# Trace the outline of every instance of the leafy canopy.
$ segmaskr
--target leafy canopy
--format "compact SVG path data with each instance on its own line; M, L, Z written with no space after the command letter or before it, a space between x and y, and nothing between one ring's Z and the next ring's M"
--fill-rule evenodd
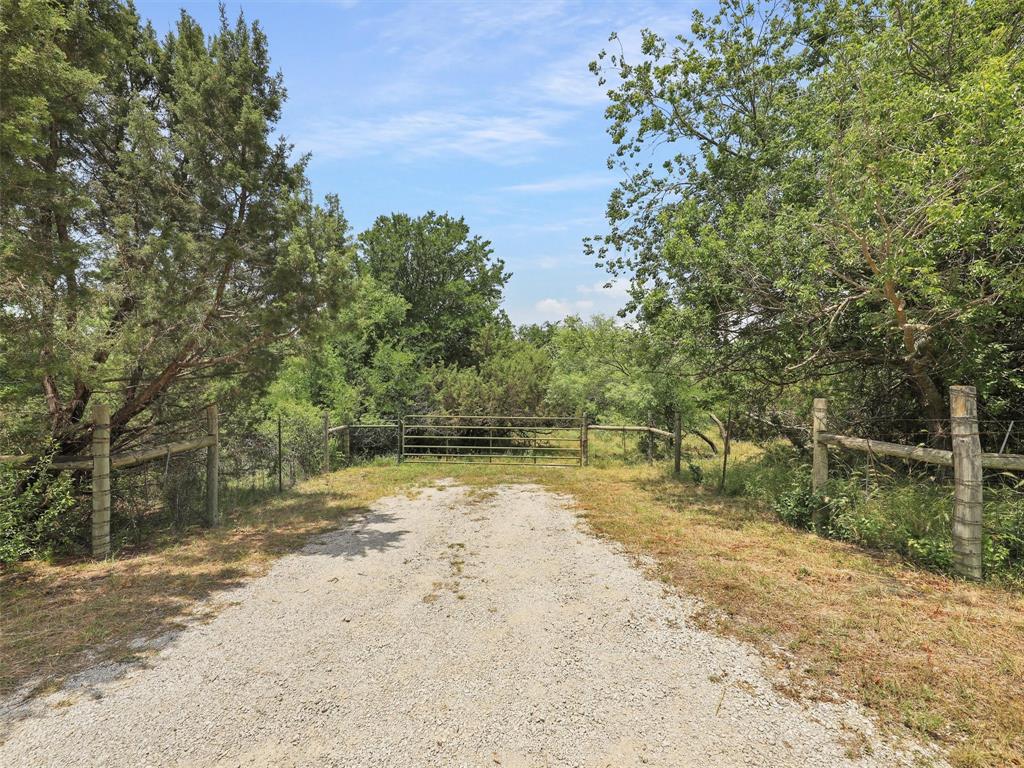
M993 405L1021 396L1023 351L1019 344L1024 293L1024 200L1013 185L1024 156L1024 62L1021 57L1024 9L1008 0L858 0L854 2L788 2L767 7L736 0L725 0L710 18L696 12L690 32L671 41L645 31L641 59L628 62L621 53L603 54L592 68L603 81L615 78L606 115L615 151L610 160L628 175L608 203L609 232L588 245L612 272L632 275L632 307L662 354L682 354L706 381L726 382L735 398L766 407L787 388L820 381L818 391L887 393L869 406L919 414L941 439L947 384L974 383Z

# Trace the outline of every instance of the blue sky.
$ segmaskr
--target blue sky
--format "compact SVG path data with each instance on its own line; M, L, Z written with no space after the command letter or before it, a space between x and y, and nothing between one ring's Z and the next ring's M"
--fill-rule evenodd
M619 177L605 166L611 147L603 114L606 96L586 67L616 30L627 53L637 49L644 26L669 36L687 30L695 2L357 2L249 2L227 3L230 18L242 9L249 20L258 19L268 34L273 65L282 71L289 96L279 128L300 152L312 152L308 173L317 197L336 191L356 232L368 227L377 215L400 211L415 215L431 209L464 216L472 231L488 239L513 275L506 289L505 309L515 323L556 320L568 313L612 314L624 303L624 284L603 287L610 277L582 254L582 237L603 232L605 200ZM162 35L171 29L182 6L211 32L218 22L216 2L141 2L136 5Z

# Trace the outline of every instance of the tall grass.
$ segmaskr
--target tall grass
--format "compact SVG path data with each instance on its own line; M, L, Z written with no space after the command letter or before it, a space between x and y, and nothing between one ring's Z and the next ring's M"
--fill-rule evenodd
M781 520L797 528L812 529L812 512L822 510L824 521L815 533L871 549L896 553L915 564L940 573L951 574L953 565L951 531L953 483L949 471L895 462L852 463L834 462L825 494L812 494L809 460L785 444L774 444L764 448L742 442L734 444L723 490L726 495L748 497L773 510ZM1024 591L1024 491L1012 478L987 477L984 507L984 553L986 577ZM721 457L693 454L691 445L688 480L709 487L717 487L721 474Z

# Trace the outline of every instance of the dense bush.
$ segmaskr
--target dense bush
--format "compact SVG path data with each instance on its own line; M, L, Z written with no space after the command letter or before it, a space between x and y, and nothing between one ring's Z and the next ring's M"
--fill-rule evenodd
M0 465L0 562L6 563L32 557L48 558L57 553L77 548L85 541L87 534L87 517L83 516L76 507L74 479L70 472L54 474L49 471L49 457L44 457L37 466L27 470Z
M984 545L984 565L987 573L997 578L1006 580L1024 588L1024 498L1019 487L1007 487L1005 488L987 488L984 517L985 536Z
M943 573L953 573L953 557L951 537L952 485L948 478L897 471L874 473L866 479L862 473L830 478L826 495L812 493L809 463L786 446L774 445L760 454L742 460L733 466L726 490L760 500L784 522L796 528L811 530L814 511L822 510L824 522L818 534L875 550L894 552L919 566ZM1018 487L992 482L986 485L984 513L984 555L986 576L1013 585L1024 587L1024 495ZM710 472L708 482L714 481L715 472Z

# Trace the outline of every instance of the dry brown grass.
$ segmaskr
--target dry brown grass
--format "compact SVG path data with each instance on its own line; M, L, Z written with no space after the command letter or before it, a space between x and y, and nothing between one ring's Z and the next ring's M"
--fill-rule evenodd
M755 506L670 480L662 471L646 469L609 469L563 480L562 489L574 493L594 531L619 541L631 552L655 556L658 576L680 590L703 598L708 607L702 620L717 631L747 639L775 659L784 679L782 688L797 696L853 698L873 709L883 723L902 726L943 746L954 766L1024 766L1024 597L998 589L955 581L782 525Z
M182 542L119 561L56 566L28 563L0 577L2 685L6 692L33 679L40 690L52 690L64 677L97 661L128 657L132 638L156 635L178 626L202 597L264 572L273 558L297 547L310 535L335 526L376 498L450 475L480 488L499 482L532 480L576 496L582 514L598 534L620 541L629 552L654 556L658 578L705 601L704 622L713 630L747 639L774 659L780 672L780 690L794 696L853 698L869 706L884 724L901 725L944 746L956 766L1024 766L1024 597L994 588L957 582L781 525L755 506L670 480L661 468L608 466L578 470L552 470L506 467L381 465L343 471L311 482L284 496L231 514L224 530L202 532Z
M52 565L35 561L7 568L0 577L0 696L27 685L39 693L57 688L66 677L98 662L133 658L130 642L138 637L153 637L180 627L202 598L265 572L273 559L300 546L310 535L330 529L371 501L398 488L402 481L375 470L355 469L344 473L344 482L337 482L335 476L315 479L282 496L227 513L223 528L195 531L179 542L153 547L129 557L102 562L90 561Z

